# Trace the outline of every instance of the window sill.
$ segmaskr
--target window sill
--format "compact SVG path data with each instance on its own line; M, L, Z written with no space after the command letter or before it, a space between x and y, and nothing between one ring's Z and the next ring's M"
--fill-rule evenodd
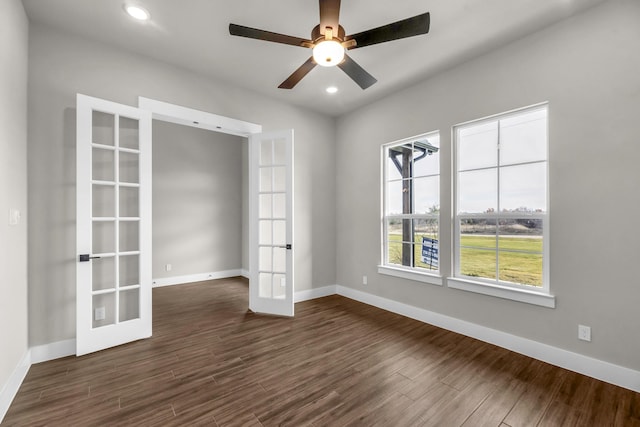
M519 289L493 284L479 282L465 279L449 277L447 280L447 287L462 290L521 302L551 308L555 308L555 297L546 293L532 290Z
M426 283L439 286L443 286L443 281L441 276L429 273L424 273L413 270L387 266L379 265L378 268L378 273L382 274Z

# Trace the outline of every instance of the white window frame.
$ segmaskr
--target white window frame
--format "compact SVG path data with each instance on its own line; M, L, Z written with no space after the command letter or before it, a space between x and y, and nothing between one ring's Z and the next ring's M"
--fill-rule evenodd
M436 130L408 138L387 143L382 145L381 150L381 253L381 262L378 268L378 273L391 276L442 286L443 284L440 267L441 263L441 251L439 251L439 261L437 270L429 270L418 267L404 266L396 264L390 264L388 258L387 223L387 219L436 219L438 226L437 238L440 246L440 241L441 217L440 213L436 214L405 214L387 215L388 193L387 195L388 172L388 150L392 147L426 139L436 136L440 139L440 132ZM424 176L429 177L441 176L441 171L439 167L438 173ZM438 190L439 199L441 199L440 188ZM416 179L412 175L411 179Z
M453 240L452 244L454 253L453 277L447 277L447 283L448 287L552 308L555 308L555 297L550 293L549 272L549 181L548 177L549 171L549 104L545 102L530 106L455 125L452 129L452 139L454 143L454 166L452 172L454 185L453 204ZM471 125L479 125L483 123L502 120L540 109L547 109L546 157L545 162L547 166L546 193L546 213L536 213L498 212L476 214L458 214L459 189L458 184L459 142L459 131ZM543 228L542 236L543 240L542 255L543 268L542 275L542 286L536 286L500 281L498 276L494 279L465 276L460 273L461 236L460 221L466 219L478 218L494 220L498 222L502 219L519 218L523 217L541 220ZM499 248L496 244L496 270L499 262ZM499 173L501 165L498 160L496 167ZM524 164L537 162L524 162ZM498 196L500 190L498 185Z

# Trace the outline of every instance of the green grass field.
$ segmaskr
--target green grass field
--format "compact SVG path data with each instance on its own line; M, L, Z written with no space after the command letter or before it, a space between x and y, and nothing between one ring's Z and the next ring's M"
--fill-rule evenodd
M461 239L461 274L474 277L496 278L496 266L495 237L487 236L464 235ZM500 252L499 253L499 280L536 286L542 286L542 255L538 253ZM510 237L500 237L499 250L509 250L542 252L542 239L538 237ZM402 244L401 234L389 233L389 262L396 264L401 264ZM414 245L416 266L428 269L435 269L421 262L422 234L416 233L415 241L419 243Z

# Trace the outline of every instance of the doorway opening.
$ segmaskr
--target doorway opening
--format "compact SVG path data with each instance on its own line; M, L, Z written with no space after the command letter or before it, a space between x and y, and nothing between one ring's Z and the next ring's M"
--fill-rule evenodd
M239 276L249 277L248 237L248 142L247 138L153 119L152 190L152 275L154 287L172 285Z

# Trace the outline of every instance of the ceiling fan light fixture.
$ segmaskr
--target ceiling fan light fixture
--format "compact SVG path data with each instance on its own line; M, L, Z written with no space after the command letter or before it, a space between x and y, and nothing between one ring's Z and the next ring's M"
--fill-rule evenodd
M345 54L345 49L337 40L324 40L315 45L313 49L313 57L316 64L326 67L334 66L339 64L344 60Z
M135 19L141 21L147 21L150 17L150 15L148 11L141 7L136 5L132 5L128 4L130 5L125 5L124 8L128 15L129 15Z

